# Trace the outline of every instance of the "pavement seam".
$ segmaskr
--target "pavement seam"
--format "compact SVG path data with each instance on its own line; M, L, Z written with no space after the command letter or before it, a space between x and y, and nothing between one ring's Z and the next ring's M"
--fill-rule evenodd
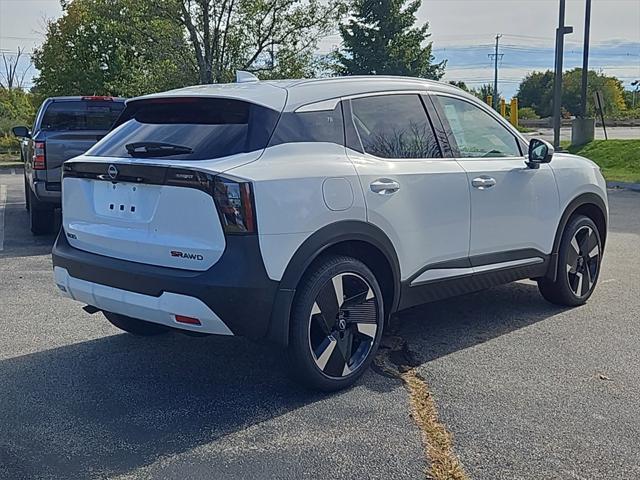
M420 430L427 466L425 473L426 478L431 480L469 480L460 462L453 450L453 437L444 424L440 422L437 407L434 399L429 390L427 382L417 371L418 364L404 339L398 336L387 336L382 340L379 352L374 361L373 367L379 374L401 380L408 394L412 418Z

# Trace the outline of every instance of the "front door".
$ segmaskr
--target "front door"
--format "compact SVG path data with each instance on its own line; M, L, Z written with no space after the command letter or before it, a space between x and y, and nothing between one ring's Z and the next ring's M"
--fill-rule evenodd
M542 259L551 252L559 215L559 196L553 172L548 164L540 165L540 169L530 169L525 163L524 142L504 123L486 109L468 100L454 96L438 95L433 97L440 105L439 112L449 127L451 147L458 161L466 172L471 201L470 258L473 266L502 264L512 266Z

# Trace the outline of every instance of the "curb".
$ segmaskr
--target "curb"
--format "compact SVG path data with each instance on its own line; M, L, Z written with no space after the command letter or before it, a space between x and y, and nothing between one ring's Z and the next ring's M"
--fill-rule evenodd
M607 188L632 190L633 191L640 192L640 183L615 182L613 182L607 181L606 184Z

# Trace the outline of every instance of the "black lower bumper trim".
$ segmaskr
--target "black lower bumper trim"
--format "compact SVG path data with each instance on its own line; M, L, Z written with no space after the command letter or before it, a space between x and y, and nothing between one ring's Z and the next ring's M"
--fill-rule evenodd
M207 271L198 272L138 263L95 254L74 248L68 242L63 228L53 246L52 257L54 266L65 268L71 276L79 279L141 294L158 297L165 291L198 298L220 317L234 334L256 339L265 337L269 330L272 309L279 283L268 278L260 252L258 236L228 236L225 251L219 261Z

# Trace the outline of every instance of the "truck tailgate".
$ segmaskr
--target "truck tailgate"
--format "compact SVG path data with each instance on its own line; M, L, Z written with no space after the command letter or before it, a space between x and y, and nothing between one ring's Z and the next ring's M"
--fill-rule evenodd
M107 133L103 131L95 131L64 131L58 132L52 131L48 131L46 135L46 182L61 182L61 165L65 161L80 155L84 153Z

